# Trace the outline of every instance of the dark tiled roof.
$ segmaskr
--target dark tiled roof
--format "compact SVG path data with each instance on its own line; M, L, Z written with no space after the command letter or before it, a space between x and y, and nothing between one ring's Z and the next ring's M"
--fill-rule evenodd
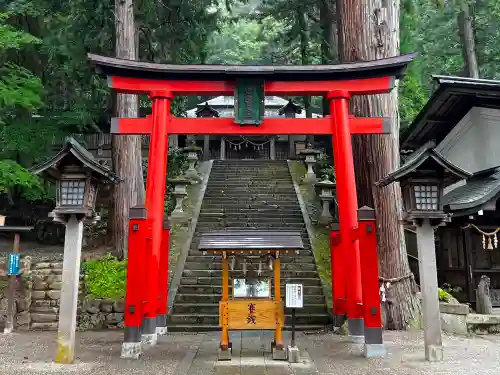
M30 173L37 174L47 171L50 176L50 171L56 167L67 155L71 155L77 159L83 164L94 172L95 172L102 177L102 182L120 183L120 179L112 170L100 164L93 156L93 155L72 137L67 137L62 148L56 155L44 162L31 168Z
M294 250L300 250L304 248L300 232L265 231L253 230L244 231L234 230L228 230L226 231L202 233L200 237L200 241L198 247L199 250L269 250L275 249Z
M492 80L477 79L461 77L432 76L439 86L417 116L404 133L400 139L401 149L416 149L430 140L435 140L438 145L463 117L474 107L500 108L500 81Z
M464 215L470 212L476 212L480 210L482 205L486 203L492 199L496 199L500 194L500 167L481 172L475 174L467 180L466 184L458 187L447 193L444 197L444 203L450 212L454 212L458 216L462 210Z
M448 176L456 180L454 181L467 178L471 176L471 174L455 165L449 161L443 156L435 150L436 143L433 141L429 141L409 156L401 167L380 180L376 184L380 186L386 186L400 179L409 173L413 172L420 166L429 160L434 162L442 167L448 172Z

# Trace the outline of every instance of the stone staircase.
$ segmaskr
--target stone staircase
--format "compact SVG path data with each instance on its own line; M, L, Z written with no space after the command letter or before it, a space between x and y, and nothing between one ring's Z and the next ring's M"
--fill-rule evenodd
M304 284L304 309L297 309L296 324L298 329L321 329L330 322L330 316L327 311L323 291L300 208L286 161L230 160L232 161L214 161L204 198L196 230L186 262L169 319L169 331L205 331L218 329L218 303L221 297L221 272L222 264L220 256L204 255L197 249L199 235L204 232L231 229L241 230L255 229L281 231L300 231L305 248L299 255L282 255L281 294L284 301L286 283L298 282ZM230 272L230 277L244 278L241 267L237 265L236 270ZM286 327L290 324L291 312L286 310ZM264 266L264 277L270 277L273 272ZM231 284L228 294L232 295ZM248 269L256 268L254 263Z

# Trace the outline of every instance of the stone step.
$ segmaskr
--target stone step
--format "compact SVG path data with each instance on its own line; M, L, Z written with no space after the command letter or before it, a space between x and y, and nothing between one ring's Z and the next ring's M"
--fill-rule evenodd
M274 210L266 212L243 211L237 212L229 212L213 211L203 210L200 214L200 220L202 219L209 218L213 220L226 219L236 219L240 218L253 219L261 219L263 218L271 220L304 220L300 212L288 213L287 214L283 213L278 210Z
M268 204L256 202L246 203L234 202L230 204L223 202L204 201L201 208L201 212L209 211L238 212L244 211L245 212L255 212L255 211L264 213L273 211L276 212L293 212L297 214L301 214L300 207L297 202L281 202L278 204Z
M187 285L181 284L178 289L178 293L185 295L194 294L222 294L222 288L221 284L203 285ZM304 286L304 295L320 295L323 291L321 286ZM284 283L282 283L282 287L280 288L282 295L285 295L285 290L286 288ZM232 295L232 285L229 285L229 295ZM274 286L272 286L272 287L274 291Z
M222 230L226 229L229 230L244 230L253 229L262 230L287 229L290 231L298 231L304 227L304 223L272 223L260 222L238 223L234 223L230 221L225 223L211 222L201 222L197 224L197 229L201 232L207 231Z
M222 269L222 262L192 262L187 260L185 264L185 270L218 270ZM282 263L281 266L281 270L289 271L292 270L296 270L299 268L304 271L311 271L316 269L315 264L313 263Z
M186 276L181 279L180 285L222 285L222 276L204 277L190 277ZM302 284L305 286L322 286L320 278L299 278L295 277L285 278L282 277L281 280L282 284L291 283L295 283Z
M281 270L281 280L290 279L300 279L304 278L306 279L315 278L319 277L316 269L312 270ZM184 268L182 277L210 277L221 278L221 270L199 269L190 269Z
M219 331L222 329L217 325L210 325L188 324L169 324L168 327L169 332L208 332ZM312 332L317 331L321 331L325 329L326 325L322 324L307 324L305 325L296 325L295 328L296 331L308 331ZM289 325L285 325L283 330L289 331L293 328Z
M301 228L304 224L302 218L290 218L286 220L278 218L273 218L263 217L259 219L257 218L239 218L237 219L225 218L204 217L198 221L199 228L210 227L218 227L222 228L237 227L263 227L271 229L272 228L289 228L287 227Z
M280 256L282 264L289 263L314 263L314 258L311 252L305 254L301 254L294 256L286 255ZM208 255L194 255L188 254L186 261L189 262L202 262L221 263L221 256ZM250 255L245 258L254 262L258 263L259 259L259 255ZM263 259L263 269L267 268ZM237 262L240 264L240 261Z
M175 303L184 303L188 302L193 303L207 303L218 304L222 297L222 294L205 294L207 293L199 294L184 294L178 293L175 299ZM325 304L325 299L323 295L304 295L304 308L307 308L307 305L312 304Z
M205 313L201 314L197 313L191 314L174 314L170 316L169 321L173 324L189 324L212 325L219 325L219 314L209 314ZM330 320L330 316L326 313L300 313L296 312L296 324L308 324L312 323L319 324L328 324ZM285 324L291 324L291 315L285 315Z

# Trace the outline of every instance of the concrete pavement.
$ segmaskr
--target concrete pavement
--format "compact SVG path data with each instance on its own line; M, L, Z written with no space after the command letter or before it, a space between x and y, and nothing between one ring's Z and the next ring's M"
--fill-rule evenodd
M444 337L445 361L441 363L428 363L424 361L422 332L386 332L384 336L389 355L384 359L366 359L362 357L362 345L351 344L346 338L330 334L298 335L298 344L301 349L301 363L291 365L286 362L273 361L270 357L271 334L258 332L233 333L230 338L233 343L233 360L229 362L216 362L219 333L195 334L172 333L160 338L157 346L148 352L138 361L119 359L123 332L116 331L78 333L77 360L74 365L61 365L53 363L55 352L55 332L29 332L4 335L0 341L0 375L65 375L69 374L88 375L172 375L362 375L425 375L429 374L450 375L472 374L477 375L499 375L500 351L500 336Z

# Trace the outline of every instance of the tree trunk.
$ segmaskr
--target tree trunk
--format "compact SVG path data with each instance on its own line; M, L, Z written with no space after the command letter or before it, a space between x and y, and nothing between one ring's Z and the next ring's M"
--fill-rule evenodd
M465 69L467 75L472 78L479 78L479 71L476 53L474 33L473 22L473 18L470 12L469 6L465 0L460 0L460 10L457 17L460 39L462 47Z
M357 183L358 201L360 207L366 205L375 208L377 216L379 271L380 279L403 279L392 284L387 292L389 302L384 304L384 311L386 329L406 329L420 317L421 309L419 300L416 294L415 282L411 275L404 238L404 231L400 222L402 213L402 198L399 184L393 184L384 188L375 188L373 183L399 167L399 115L397 107L397 87L391 94L354 97L351 102L351 110L354 115L364 117L385 116L393 118L393 127L390 134L357 136L353 136L353 149ZM399 54L399 0L337 0L339 47L339 55L341 62L351 62L391 57Z
M301 61L301 65L310 65L309 53L310 33L308 21L305 9L301 8L298 8L297 13L298 22L300 27L300 41ZM311 96L304 96L303 99L304 103L304 107L306 118L312 118L311 100ZM314 144L314 136L310 135L306 135L306 142L309 143Z
M145 197L145 192L142 168L141 143L141 136L112 135L112 162L115 173L122 179L121 183L115 186L110 219L110 228L116 256L127 257L128 241L128 224L129 208L139 203L144 203ZM136 50L136 33L133 4L133 0L115 0L116 57L135 60L137 55ZM138 99L136 95L117 94L116 105L116 113L118 117L138 117Z
M338 47L336 44L337 39L335 33L336 27L335 10L334 12L335 4L335 0L320 0L320 23L322 32L321 45L321 58L322 64L332 64L338 60ZM329 106L327 98L323 98L323 115L329 115Z

